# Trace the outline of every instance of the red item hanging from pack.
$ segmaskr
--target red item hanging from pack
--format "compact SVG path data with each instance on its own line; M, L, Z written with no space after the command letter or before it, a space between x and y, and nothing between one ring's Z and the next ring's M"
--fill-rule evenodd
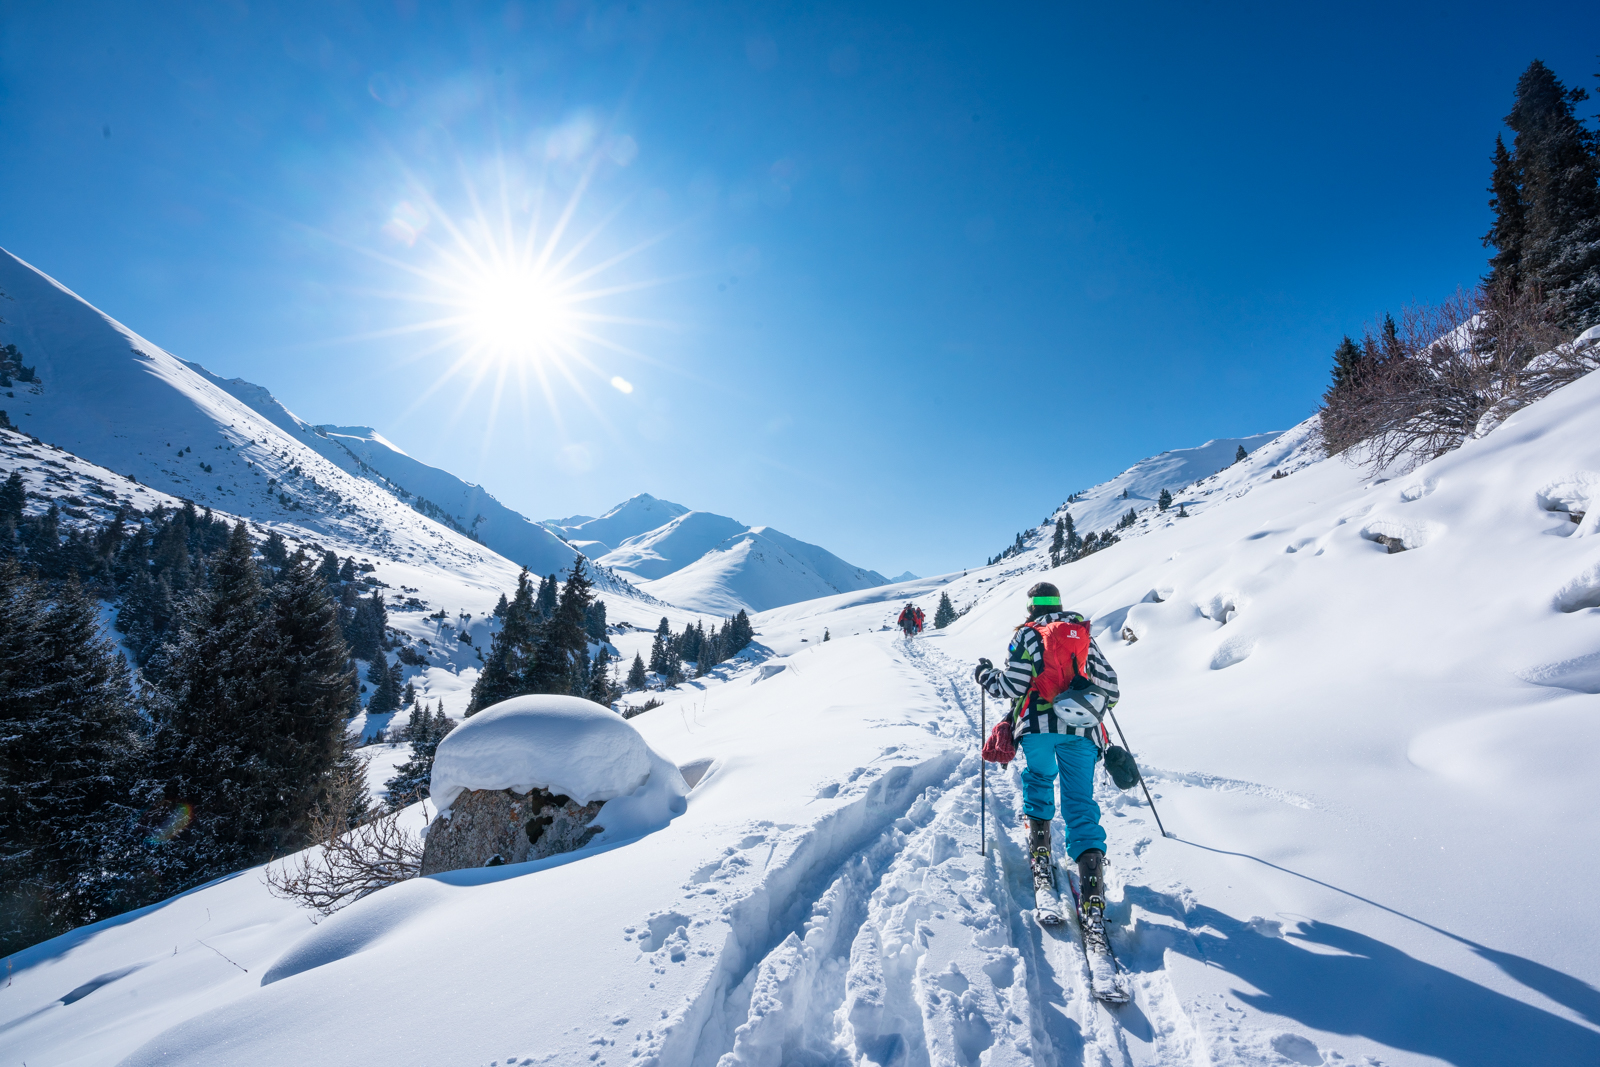
M1007 764L1016 756L1016 745L1010 718L1009 715L994 726L982 749L982 760L1003 765Z

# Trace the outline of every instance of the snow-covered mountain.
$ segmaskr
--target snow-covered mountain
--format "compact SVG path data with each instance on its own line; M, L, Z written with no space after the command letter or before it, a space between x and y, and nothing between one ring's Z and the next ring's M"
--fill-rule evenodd
M759 611L829 595L886 585L888 580L876 572L855 567L819 547L791 537L769 526L742 529L712 546L694 562L674 570L660 579L638 583L641 590L680 606L726 616L743 609Z
M1035 545L995 566L784 606L754 618L765 661L728 665L633 721L654 749L701 772L684 813L644 837L538 861L412 880L379 892L316 926L249 872L13 956L0 1025L16 1060L49 1064L382 1063L634 1063L668 1067L781 1063L1065 1064L1572 1064L1600 1062L1600 940L1588 906L1600 869L1600 826L1592 817L1600 608L1600 374L1518 412L1485 437L1407 474L1382 479L1318 455L1303 425L1187 491L1192 518L1157 522L1106 550L1054 570ZM1118 714L1169 833L1163 837L1141 792L1098 786L1110 840L1108 929L1130 976L1135 1002L1112 1013L1093 1002L1072 927L1047 932L1031 920L1017 763L979 775L980 701L968 673L976 656L999 657L1041 576L1087 614L1123 685ZM388 997L407 980L427 990L428 1026L352 1026L349 1006ZM903 596L930 605L941 589L966 613L949 628L910 642L883 631Z
M594 519L577 516L572 519L547 521L545 525L554 528L570 543L593 558L602 557L628 540L659 528L676 518L687 513L689 509L677 504L639 493Z
M604 564L643 580L659 579L687 567L731 538L748 530L747 526L734 519L708 512L683 512L659 527L627 538L615 549L598 558Z
M657 526L625 536L595 561L633 580L652 595L685 608L728 616L742 610L760 610L826 595L885 584L889 581L875 572L854 566L819 547L793 538L770 527L750 527L728 516L694 511L640 493L596 520L562 529L575 537L592 533L594 541L572 540L572 544L587 552L591 546L604 547L600 536L614 536L666 514L671 518Z

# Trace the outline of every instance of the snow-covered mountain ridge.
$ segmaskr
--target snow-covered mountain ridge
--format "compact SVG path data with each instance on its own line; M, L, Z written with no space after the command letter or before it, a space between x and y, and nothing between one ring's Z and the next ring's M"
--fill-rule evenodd
M564 527L547 522L584 553L600 552L596 562L640 583L650 594L688 609L729 616L741 610L756 611L836 593L886 584L890 581L876 572L853 566L818 546L800 541L770 527L749 527L735 519L708 512L696 511L640 493L595 519Z

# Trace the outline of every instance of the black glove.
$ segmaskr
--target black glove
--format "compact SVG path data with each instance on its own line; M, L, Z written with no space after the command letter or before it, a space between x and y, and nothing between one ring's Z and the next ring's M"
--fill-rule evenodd
M981 685L986 674L994 669L991 661L986 658L980 658L974 670L974 678L977 683Z

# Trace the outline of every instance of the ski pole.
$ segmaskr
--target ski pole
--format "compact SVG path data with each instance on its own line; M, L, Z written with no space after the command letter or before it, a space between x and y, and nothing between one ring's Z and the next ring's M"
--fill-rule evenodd
M1167 836L1155 805L1141 772L1139 776L1140 783L1163 837ZM1116 719L1114 711L1108 710L1114 725L1117 729L1124 748L1128 750L1131 758L1131 748L1128 744L1119 723Z
M980 685L980 847L980 854L986 856L986 762L983 758L982 747L986 739L986 693Z

